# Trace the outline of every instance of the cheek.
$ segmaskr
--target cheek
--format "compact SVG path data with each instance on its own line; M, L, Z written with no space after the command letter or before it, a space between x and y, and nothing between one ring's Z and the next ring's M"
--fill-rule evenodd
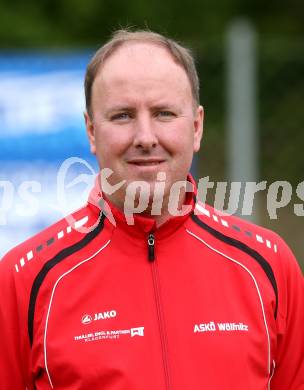
M129 134L125 129L119 128L113 128L113 126L104 126L98 129L96 133L96 141L97 153L103 156L113 160L116 157L122 155L128 147L130 143Z
M165 144L167 148L172 154L183 155L190 154L193 152L194 142L194 135L192 130L186 127L180 128L175 128L171 131L169 131L163 135L163 144Z

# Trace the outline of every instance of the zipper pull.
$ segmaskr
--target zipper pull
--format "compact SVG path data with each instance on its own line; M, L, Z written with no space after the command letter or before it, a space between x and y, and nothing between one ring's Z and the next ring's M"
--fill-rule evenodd
M155 259L155 238L153 233L150 233L148 237L148 257L149 261L154 261Z

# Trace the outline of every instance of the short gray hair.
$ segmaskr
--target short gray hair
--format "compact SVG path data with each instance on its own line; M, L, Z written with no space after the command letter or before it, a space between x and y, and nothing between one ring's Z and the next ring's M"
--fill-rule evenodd
M100 68L104 63L108 57L124 44L133 41L149 43L155 44L163 47L169 52L176 63L182 66L186 73L190 83L194 102L197 105L199 105L199 81L193 57L191 51L177 42L160 34L151 31L145 30L130 31L126 29L114 31L111 39L98 49L87 66L84 84L86 105L86 109L89 116L92 117L92 89L94 81Z

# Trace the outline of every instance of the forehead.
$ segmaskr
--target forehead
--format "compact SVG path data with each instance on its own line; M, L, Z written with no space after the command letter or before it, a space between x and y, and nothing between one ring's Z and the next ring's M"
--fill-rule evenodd
M117 64L121 61L127 61L136 64L140 65L149 61L152 66L169 65L175 64L176 66L181 67L176 61L168 49L164 47L159 44L150 42L141 42L132 41L124 43L113 51L105 61L100 70L106 71L108 67L111 68Z
M190 83L187 75L183 67L177 63L169 51L165 48L153 43L137 42L129 42L124 44L113 52L105 61L99 70L94 83L99 85L102 84L103 89L118 87L122 89L128 86L135 88L145 85L147 90L149 87L168 88L191 91ZM99 87L95 86L95 89Z

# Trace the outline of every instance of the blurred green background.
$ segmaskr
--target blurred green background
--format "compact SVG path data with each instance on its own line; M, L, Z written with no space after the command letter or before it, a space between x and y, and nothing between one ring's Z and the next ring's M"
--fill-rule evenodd
M304 248L303 237L304 217L295 216L292 203L299 202L295 195L296 185L304 180L304 160L303 156L304 136L303 128L304 120L303 100L304 96L304 0L291 0L287 2L252 0L247 1L235 0L202 1L192 0L181 2L174 0L146 2L135 0L122 1L82 0L2 0L0 7L0 47L1 51L36 49L61 50L88 49L94 52L111 34L117 28L128 26L151 29L168 35L184 43L192 48L195 54L201 82L201 100L206 112L204 140L198 160L198 177L210 176L211 181L227 181L227 124L226 83L226 33L232 22L240 18L245 18L250 22L257 34L257 97L259 140L259 181L264 180L270 183L276 180L286 180L292 184L294 196L289 206L278 210L278 220L271 220L267 214L265 193L259 196L259 223L276 231L287 241L295 253L300 264L304 267ZM213 202L211 192L208 202Z

